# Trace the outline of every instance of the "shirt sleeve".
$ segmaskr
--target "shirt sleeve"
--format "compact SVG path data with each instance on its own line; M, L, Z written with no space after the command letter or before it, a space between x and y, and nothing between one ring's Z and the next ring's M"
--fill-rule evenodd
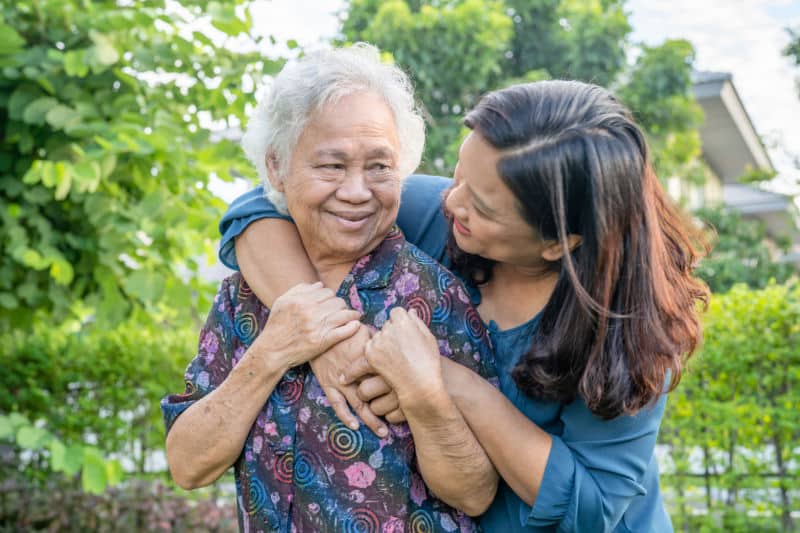
M238 270L238 264L235 251L234 242L235 238L243 232L248 225L257 220L264 218L277 218L292 221L291 217L280 213L265 195L263 185L259 185L254 189L245 193L234 200L220 221L219 228L221 235L221 240L219 252L219 258L224 265L234 270Z
M227 279L222 282L220 290L216 296L204 327L201 329L197 354L187 367L184 378L185 388L184 393L168 395L161 400L161 407L167 434L178 416L199 400L214 390L226 379L232 368L232 360L233 348L231 340L233 308L229 294L230 283Z
M436 176L412 175L404 181L400 208L397 221L407 240L421 249L429 255L439 261L443 261L448 234L448 225L441 208L442 194L451 183L450 179ZM259 186L234 200L220 222L219 228L221 235L219 254L220 261L231 269L238 270L234 241L250 223L263 218L277 218L292 221L291 217L280 213L264 194L263 186Z
M634 497L647 494L642 483L653 455L660 423L666 403L665 393L655 405L646 408L633 416L621 416L612 420L603 420L593 415L582 400L577 400L564 408L561 417L565 429L561 437L552 436L552 446L539 493L533 507L522 504L520 520L523 525L545 528L554 528L561 533L582 531L607 532L614 530Z

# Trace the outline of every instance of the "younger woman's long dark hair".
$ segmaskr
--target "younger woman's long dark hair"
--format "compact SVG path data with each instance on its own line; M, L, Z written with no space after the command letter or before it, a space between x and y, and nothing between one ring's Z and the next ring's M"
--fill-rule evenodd
M553 267L560 273L554 292L543 310L537 337L512 373L519 388L532 397L569 402L580 396L594 414L607 419L636 412L679 383L684 361L693 353L700 339L699 302L707 303L708 289L691 274L701 254L696 246L703 241L691 224L671 205L651 167L645 137L627 109L604 88L573 81L547 81L509 87L486 95L464 121L502 154L497 171L516 198L521 216L532 226L532 237L560 242L565 254ZM454 267L477 285L492 278L493 262L451 248ZM570 252L567 239L571 233L582 236L581 244Z

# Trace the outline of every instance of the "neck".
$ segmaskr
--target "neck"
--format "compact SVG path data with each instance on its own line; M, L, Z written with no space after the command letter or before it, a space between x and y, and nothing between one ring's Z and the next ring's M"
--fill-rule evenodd
M351 261L346 263L331 265L314 265L320 279L325 287L332 289L334 291L338 290L345 278L352 268L354 261Z
M480 287L482 299L478 310L485 321L493 320L504 330L524 323L536 316L546 305L555 288L558 278L558 273L536 268L526 267L502 263L496 265L490 282Z

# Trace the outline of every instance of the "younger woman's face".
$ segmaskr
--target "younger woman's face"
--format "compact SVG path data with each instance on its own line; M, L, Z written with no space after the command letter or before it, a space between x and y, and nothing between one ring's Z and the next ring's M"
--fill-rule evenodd
M498 174L497 167L501 154L476 131L472 131L464 141L459 152L459 158L454 175L454 183L445 200L446 209L453 215L452 229L457 245L465 252L499 262L525 267L540 267L544 264L543 253L554 245L556 241L544 241L538 234L520 215L517 200Z

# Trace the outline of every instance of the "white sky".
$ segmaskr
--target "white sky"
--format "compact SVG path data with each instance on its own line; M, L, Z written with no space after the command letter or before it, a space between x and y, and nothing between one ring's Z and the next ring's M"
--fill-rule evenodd
M728 72L733 73L733 81L757 131L762 135L771 157L782 178L780 188L788 192L787 183L800 181L800 171L794 167L786 151L800 157L800 98L794 82L800 74L780 52L789 40L784 27L800 25L800 0L632 0L628 0L627 8L633 28L632 40L654 45L668 38L686 38L694 44L697 54L696 67L700 70ZM293 38L303 46L322 44L335 35L339 24L336 14L343 9L343 0L260 0L253 7L252 14L256 31L265 35L273 35L280 43ZM286 51L279 46L276 51Z

